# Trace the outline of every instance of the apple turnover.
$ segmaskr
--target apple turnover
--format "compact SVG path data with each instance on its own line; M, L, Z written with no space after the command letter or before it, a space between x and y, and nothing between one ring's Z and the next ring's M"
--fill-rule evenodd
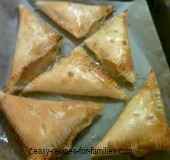
M45 22L38 17L29 9L22 5L20 5L19 8L19 27L18 36L15 53L12 66L11 71L7 85L5 91L9 93L15 92L16 91L22 89L22 87L35 77L46 69L51 63L55 61L56 57L56 54L60 44L62 37L50 26Z
M63 1L65 2L59 1L37 1L36 4L41 11L43 12L62 28L70 33L77 38L81 38L85 37L88 33L92 31L94 26L99 22L113 12L113 7L110 5L92 5L77 3L69 2Z
M108 21L106 23L102 28L93 35L86 40L85 43L88 48L93 52L107 70L114 76L122 77L129 82L133 84L135 81L135 75L134 71L132 55L129 42L128 35L128 27L127 20L128 14L129 13L125 12L120 15L114 17Z
M133 153L134 155L141 156L149 152L157 150L170 150L170 130L167 121L165 113L165 108L161 98L160 90L158 86L155 74L151 72L147 81L144 87L140 90L138 94L134 96L116 122L100 143L95 148L103 148L111 150L110 154L116 151L121 152L119 153L126 152Z
M127 97L124 92L111 77L102 70L101 66L97 64L93 58L89 55L85 49L81 47L76 47L69 56L65 57L59 62L55 64L51 70L49 70L40 75L31 82L25 87L23 92L42 92L73 95L90 96L94 96L114 98L121 99L127 99Z
M71 146L73 141L79 132L90 125L95 117L100 114L102 109L101 104L87 101L66 100L54 101L40 100L28 98L19 97L6 94L0 92L1 104L1 109L7 118L9 122L19 137L25 148L27 152L29 160L38 160L51 159L49 158L55 155L51 153L58 153L56 156L61 156L58 154L68 150ZM56 152L52 149L55 149Z

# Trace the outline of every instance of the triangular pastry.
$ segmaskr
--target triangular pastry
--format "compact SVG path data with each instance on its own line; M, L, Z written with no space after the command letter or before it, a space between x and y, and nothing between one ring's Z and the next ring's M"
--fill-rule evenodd
M95 148L107 148L114 152L115 151L125 152L129 152L138 155L136 156L141 156L149 152L157 150L170 150L170 130L167 121L164 109L165 109L161 97L155 74L151 72L147 81L143 89L140 90L138 94L134 96L116 122L100 143Z
M122 89L119 88L117 84L109 75L104 72L103 71L99 65L94 61L92 57L90 57L85 49L81 47L76 47L69 56L64 58L59 62L54 65L52 69L45 72L36 78L31 82L24 88L24 92L48 92L62 94L76 95L87 96L100 96L114 98L122 99L126 99L127 97Z
M87 101L65 100L55 101L39 100L14 96L1 93L0 98L1 96L1 109L7 118L9 122L19 137L24 146L28 152L31 160L38 160L52 156L51 154L45 156L45 152L43 155L43 149L47 151L49 148L49 151L53 151L52 148L61 153L65 149L69 149L71 146L73 141L79 132L91 124L93 119L98 115L102 109L101 104ZM34 151L39 150L36 152Z
M61 36L51 28L48 24L44 22L38 17L30 10L21 4L19 7L19 28L16 49L10 75L8 82L6 86L6 92L15 92L13 91L18 90L21 88L27 83L47 68L49 64L50 64L55 61L56 57L57 50L59 46L61 38Z
M128 32L127 15L128 17L127 11L122 14L114 17L108 21L106 23L101 29L85 41L86 46L92 51L94 52L96 56L101 62L108 71L117 76L117 74L121 77L125 78L128 82L133 83L135 82L135 76L134 72L133 63L130 46L129 47Z
M92 29L93 31L93 26L98 22L103 19L107 16L112 13L112 9L113 10L111 5L92 5L77 3L69 2L63 1L65 2L59 1L37 1L36 4L40 10L46 14L48 16L56 23L61 27L66 30L77 38L82 38L86 36Z

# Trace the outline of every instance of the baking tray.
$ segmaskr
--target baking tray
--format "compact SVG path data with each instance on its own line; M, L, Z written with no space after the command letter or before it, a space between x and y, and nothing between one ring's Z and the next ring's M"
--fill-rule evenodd
M134 88L134 91L129 92L129 94L134 95L144 83L151 68L155 71L157 75L160 88L162 92L162 96L166 106L167 113L167 117L170 117L170 74L168 66L158 37L146 2L145 0L138 0L131 2L127 2L96 0L89 0L84 3L110 3L114 5L116 9L116 14L128 9L129 13L129 36L130 42L132 49L135 71L137 75L137 81ZM19 3L23 3L29 7L34 8L33 2L24 0L0 0L0 69L0 87L3 87L8 76L10 66L14 51L15 51L16 38L18 26L18 16L17 7ZM107 132L114 123L117 118L126 105L122 102L113 102L109 102L105 104L104 110L100 119L96 121L93 125L80 134L76 140L73 146L75 150L80 147L88 148L92 145L97 144ZM8 125L8 123L4 117L0 114L0 159L7 160L23 160L23 152L21 148L17 143L17 137L13 136L15 135ZM170 160L170 152L159 152L148 155L141 159L150 160L160 160L160 158L163 160ZM72 153L66 155L61 159L66 160L86 160L90 159L90 154L86 153L85 154L79 153L70 154ZM71 38L63 33L67 37L64 41L65 43L63 50L66 53L80 43L78 42L72 43L69 39ZM126 155L116 155L111 159L118 160L132 160L137 158ZM41 15L45 19L51 24L55 27L55 26L48 18ZM48 96L47 98L56 98ZM78 1L84 2L83 0Z

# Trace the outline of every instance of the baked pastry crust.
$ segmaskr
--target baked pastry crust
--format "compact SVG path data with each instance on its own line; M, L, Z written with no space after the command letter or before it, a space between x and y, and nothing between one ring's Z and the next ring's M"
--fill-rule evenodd
M1 109L6 116L9 122L19 136L21 140L27 149L50 149L51 152L53 148L62 151L65 149L69 149L71 146L73 141L79 132L80 132L85 128L91 124L93 119L100 113L102 109L101 104L87 101L66 100L56 101L38 100L34 99L18 97L2 93L0 94L1 100ZM27 156L30 156L32 160L35 159L41 159L45 157L51 157L51 154L45 156L45 154L35 154L34 152L30 152L33 154Z
M48 16L56 23L61 27L66 30L70 33L77 38L82 38L86 36L92 29L93 31L93 26L98 22L106 17L110 14L112 13L113 9L112 5L90 5L78 3L69 2L63 1L65 2L59 1L37 1L36 4L40 10L46 14Z
M81 47L76 47L69 56L64 58L59 62L54 65L52 69L42 74L36 78L31 82L24 88L23 92L48 92L62 94L76 95L87 96L98 96L122 99L126 99L127 97L124 92L110 76L103 71L100 65L96 64L92 57L90 57L85 49Z
M162 101L159 88L157 82L155 74L151 72L147 81L144 87L140 90L138 94L134 96L116 122L103 139L96 147L97 148L105 147L109 148L113 151L123 152L129 152L134 154L138 156L142 156L142 155L152 151L159 150L170 150L170 130L167 121L164 109L166 109Z
M22 87L35 77L46 69L49 65L55 61L56 57L57 50L59 47L61 40L62 37L46 23L43 21L38 17L30 10L21 4L19 7L19 28L17 41L15 54L14 57L10 75L6 87L5 91L9 93L22 89Z
M116 16L115 16L108 21L106 23L102 28L93 35L86 40L85 43L88 48L92 51L93 51L96 56L101 62L108 71L114 75L119 76L125 78L128 82L133 83L135 82L135 75L133 65L132 55L129 42L128 35L128 24L127 20L128 16L128 12L125 12L120 15Z

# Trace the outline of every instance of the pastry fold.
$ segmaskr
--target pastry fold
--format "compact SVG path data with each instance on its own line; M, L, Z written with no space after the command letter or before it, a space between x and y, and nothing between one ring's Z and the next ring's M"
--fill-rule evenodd
M24 88L23 92L44 92L62 94L88 96L94 96L114 98L121 99L127 99L127 97L124 92L111 77L102 70L101 66L97 64L84 48L80 47L76 47L69 56L65 57L55 64L52 69L45 72L36 78L31 82Z
M63 1L65 2L59 1L37 1L36 4L41 11L43 12L62 28L70 33L77 38L82 38L86 36L89 32L91 32L97 23L112 13L113 7L110 5L90 5L78 3L69 2Z
M62 37L45 22L38 17L29 9L22 5L20 5L19 8L19 28L16 49L13 60L11 71L9 77L9 79L6 85L5 91L9 93L15 92L16 91L22 89L24 85L25 85L35 77L45 70L49 65L55 61L58 50Z
M135 75L134 71L132 55L129 42L128 35L128 22L127 20L128 16L128 12L125 12L120 15L116 16L112 18L108 21L106 23L102 28L93 35L90 37L85 41L86 46L92 51L101 62L105 68L106 69L114 76L117 77L115 76L121 77L128 81L128 82L133 83L135 82Z
M56 153L57 158L62 152L66 151L63 149L70 149L73 141L79 132L90 125L95 117L100 113L102 109L101 104L87 101L65 100L55 101L39 100L14 96L2 93L0 93L1 101L1 109L7 118L9 122L17 134L20 138L23 144L27 151L29 160L39 160L44 158L48 159L55 155L50 153ZM48 150L52 152L42 152ZM54 152L55 150L58 152Z
M151 72L147 81L144 87L140 90L138 94L134 96L116 122L106 135L104 137L100 143L96 147L96 149L103 148L107 149L112 151L110 153L118 152L122 153L123 152L133 153L137 156L141 156L149 152L153 151L166 150L170 150L170 130L167 121L165 113L165 107L162 101L159 87L158 86L155 74ZM97 154L93 156L100 156ZM104 155L104 153L100 155Z

